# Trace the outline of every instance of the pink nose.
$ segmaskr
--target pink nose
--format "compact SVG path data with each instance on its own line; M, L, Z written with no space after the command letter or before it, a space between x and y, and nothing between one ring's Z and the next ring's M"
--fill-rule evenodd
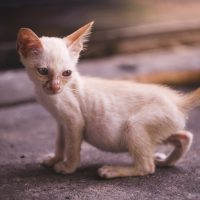
M61 87L60 86L60 81L57 79L56 79L52 81L52 83L51 87L53 92L55 92L59 91Z

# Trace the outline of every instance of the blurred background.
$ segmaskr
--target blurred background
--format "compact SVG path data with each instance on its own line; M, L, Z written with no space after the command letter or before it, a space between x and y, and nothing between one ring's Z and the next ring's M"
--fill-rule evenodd
M38 159L53 150L56 130L56 125L52 117L36 102L34 88L19 60L15 47L17 32L20 27L29 27L39 35L64 37L94 19L95 23L87 51L82 53L78 69L82 74L110 78L123 78L145 82L166 84L184 90L190 90L200 86L200 0L39 0L0 0L0 7L0 199L108 199L124 199L125 193L127 199L200 199L200 187L199 180L200 175L199 166L200 160L199 156L200 148L199 125L200 110L196 108L187 124L188 129L197 134L190 153L178 167L164 170L157 170L156 174L147 178L120 179L120 185L118 179L107 182L96 180L97 165L119 163L118 155L104 153L84 143L82 150L81 171L67 178L63 176L57 176L52 172L40 167ZM123 157L122 162L127 163L127 157ZM136 195L136 198L130 195Z
M27 0L12 0L8 1L1 1L0 6L0 85L1 98L0 106L7 105L8 102L25 102L28 100L34 100L34 93L32 89L32 85L27 77L23 67L19 60L15 47L17 33L20 27L26 27L30 28L40 36L50 36L63 37L71 33L87 23L94 20L95 22L93 31L89 42L87 51L83 52L81 57L81 61L78 67L79 71L84 75L89 75L109 78L132 79L143 82L158 83L174 86L191 86L200 84L200 0L194 0L103 0L99 1L89 0L43 0L39 1ZM9 98L12 94L13 99Z
M34 30L40 36L44 35L49 36L65 36L88 22L94 20L95 24L88 50L84 53L83 58L99 58L121 54L139 53L157 49L166 49L178 47L195 47L200 45L200 2L197 0L117 0L103 0L99 1L89 0L42 0L38 1L28 0L12 0L8 1L2 0L0 4L0 70L16 69L22 67L15 50L15 43L17 31L21 27L28 27Z

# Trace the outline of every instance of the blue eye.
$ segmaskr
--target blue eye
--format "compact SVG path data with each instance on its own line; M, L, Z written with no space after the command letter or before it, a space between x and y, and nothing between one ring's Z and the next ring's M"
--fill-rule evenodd
M72 71L71 70L67 70L63 72L62 75L66 77L71 75L72 73Z
M46 68L37 68L38 73L42 75L48 75L48 69Z

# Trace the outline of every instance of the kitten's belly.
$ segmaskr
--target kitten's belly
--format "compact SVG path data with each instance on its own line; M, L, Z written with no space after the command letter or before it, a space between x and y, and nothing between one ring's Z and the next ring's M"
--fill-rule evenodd
M120 120L115 118L115 120L109 119L102 119L100 120L93 118L93 120L87 122L86 130L85 131L84 138L87 142L96 147L100 149L105 151L116 152L124 152L128 151L123 138L123 122Z

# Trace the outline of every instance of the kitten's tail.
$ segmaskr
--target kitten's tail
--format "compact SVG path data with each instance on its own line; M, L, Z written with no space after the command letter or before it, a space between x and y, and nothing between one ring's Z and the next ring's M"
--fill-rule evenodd
M187 112L198 106L200 106L200 88L196 89L196 90L184 95L185 96L182 96L180 103L180 105L179 105L184 112Z
M168 155L163 154L165 153L161 153L157 152L155 155L155 162L157 166L165 167L167 166L171 166L175 164L189 149L191 145L193 140L193 134L187 131L180 131L176 133L170 136L166 139L165 144L170 144L175 147L174 148L172 152Z

